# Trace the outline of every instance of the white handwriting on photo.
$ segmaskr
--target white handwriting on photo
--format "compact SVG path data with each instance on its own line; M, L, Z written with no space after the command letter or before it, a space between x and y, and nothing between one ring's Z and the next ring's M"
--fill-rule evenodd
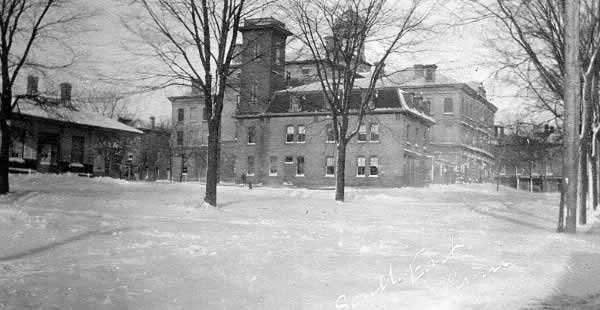
M379 278L379 283L376 289L362 297L373 297L381 293L390 288L402 283L406 283L414 287L421 281L427 287L424 277L427 273L430 273L442 266L448 263L448 261L454 257L455 253L458 249L464 248L463 244L455 244L454 236L451 236L450 252L440 259L430 258L425 263L417 264L418 258L425 258L422 254L426 251L425 247L421 249L414 254L412 260L407 269L405 277L395 276L392 266L390 263L388 274L381 275ZM457 281L457 273L448 275L444 289L446 294L451 289L457 291L461 289L469 283L469 278L465 277L461 280ZM336 299L335 304L336 309L343 309L345 310L352 309L360 305L356 297L352 298L346 294L342 294ZM486 278L488 274L495 273L510 266L510 263L502 263L486 268L478 274L482 278Z

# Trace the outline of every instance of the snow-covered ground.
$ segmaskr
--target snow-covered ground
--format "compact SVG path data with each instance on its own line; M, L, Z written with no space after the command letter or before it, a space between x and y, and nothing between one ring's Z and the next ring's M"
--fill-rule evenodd
M558 194L518 192L504 187L497 193L493 185L442 185L419 189L348 189L346 204L335 204L332 190L257 187L252 190L235 186L219 187L220 208L214 209L201 205L204 190L202 184L158 183L136 183L104 178L90 179L73 176L33 175L12 177L12 193L0 200L0 309L520 309L600 309L600 227L572 236L555 233Z

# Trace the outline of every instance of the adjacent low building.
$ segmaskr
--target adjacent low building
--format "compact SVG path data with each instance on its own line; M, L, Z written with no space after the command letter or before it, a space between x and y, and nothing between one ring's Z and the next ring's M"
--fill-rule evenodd
M508 128L504 126L496 126L497 143L495 147L495 154L497 161L497 176L500 183L520 190L548 192L559 191L562 180L562 161L563 147L560 141L560 134L556 133L553 127L546 125L542 128L519 124Z
M60 173L69 171L74 172L107 175L112 173L110 167L115 165L115 157L107 154L115 155L120 152L120 159L126 158L127 148L142 132L117 121L98 114L77 109L71 105L71 85L66 83L61 84L61 98L52 98L39 95L37 91L37 78L30 78L28 89L28 94L18 99L10 124L11 128L11 141L9 154L10 170L14 172L27 172L31 171Z

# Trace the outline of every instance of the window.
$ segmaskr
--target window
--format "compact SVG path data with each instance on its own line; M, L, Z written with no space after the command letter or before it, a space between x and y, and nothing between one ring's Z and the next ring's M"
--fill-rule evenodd
M325 140L329 143L331 143L335 142L335 133L332 125L331 124L327 124L326 127L327 136L327 140Z
M428 81L433 81L434 79L434 69L432 68L427 68L425 71L425 80Z
M447 124L446 123L444 132L445 142L453 142L454 140L454 132L452 125L449 125Z
M302 143L304 143L306 138L306 130L304 125L299 125L298 128L297 142Z
M205 103L203 106L202 116L202 120L207 121L209 118L208 111L208 107Z
M252 86L251 95L251 102L256 102L257 100L257 85L255 82Z
M18 128L13 128L12 131L12 139L11 139L9 147L10 151L9 150L10 157L24 158L25 144L25 131Z
M255 174L255 161L254 156L248 156L247 161L247 175L252 176Z
M445 98L444 101L444 113L453 113L453 99L451 98Z
M286 143L293 143L294 141L294 136L295 130L294 126L290 125L286 127Z
M293 164L293 156L286 156L284 162L286 164Z
M378 158L376 157L370 157L369 168L370 166L369 175L369 176L374 177L378 176Z
M83 163L84 161L84 137L82 136L72 136L71 155L71 162L76 163Z
M277 156L270 156L269 177L270 176L277 176Z
M180 122L184 121L184 110L183 108L179 108L178 111L178 119L176 119Z
M256 139L255 134L256 136L255 127L253 126L249 126L248 129L248 144L254 144L256 143Z
M300 112L301 110L300 98L296 96L291 96L290 99L290 103L289 112Z
M370 126L370 141L379 141L379 127L377 123L372 123Z
M365 176L365 166L366 162L365 157L358 157L357 160L357 176Z
M546 164L545 169L545 175L550 176L554 175L553 174L552 164L551 166L551 164Z
M310 69L306 68L302 68L301 71L302 74L304 75L308 75L310 73Z
M296 170L296 175L299 176L304 176L304 157L302 156L298 156L296 159L296 165L297 163Z
M259 42L253 42L252 45L252 57L255 59L259 57L260 57L260 47L258 43Z
M417 127L415 127L415 143L418 144L420 136L419 132L419 128Z
M360 125L359 130L358 137L358 141L361 142L365 142L367 139L367 132L366 127L363 123L363 125Z
M183 132L184 131L177 131L177 133L176 142L178 146L182 146L183 144L184 139Z
M426 98L423 102L423 112L428 115L432 114L431 113L431 106L432 98Z
M326 157L326 171L325 175L328 176L333 176L335 172L335 164L334 157Z
M282 51L281 47L277 46L276 45L274 57L275 57L275 64L280 65L282 56L281 58Z

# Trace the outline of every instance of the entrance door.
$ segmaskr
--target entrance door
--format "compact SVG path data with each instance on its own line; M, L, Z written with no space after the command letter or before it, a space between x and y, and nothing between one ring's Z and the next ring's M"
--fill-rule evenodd
M59 139L57 134L41 133L38 139L38 150L37 154L38 168L41 172L57 172L58 170Z

